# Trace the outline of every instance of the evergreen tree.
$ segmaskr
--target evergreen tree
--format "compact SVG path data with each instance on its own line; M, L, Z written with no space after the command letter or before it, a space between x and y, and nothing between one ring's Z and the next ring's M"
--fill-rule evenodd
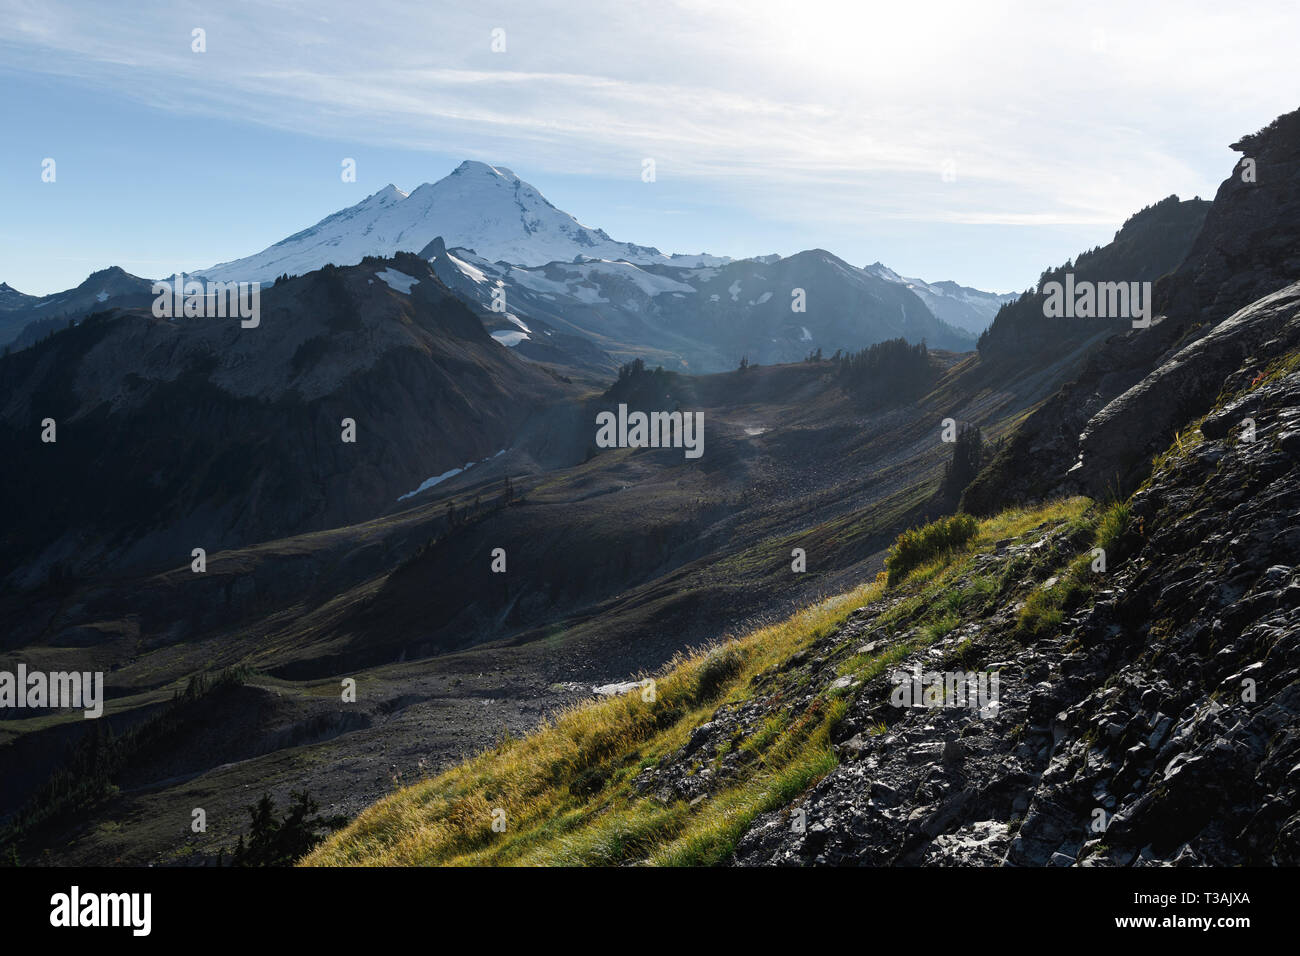
M962 492L978 473L983 463L983 443L981 431L978 426L962 424L959 428L953 447L952 459L946 467L942 488L944 495L954 501L960 498Z

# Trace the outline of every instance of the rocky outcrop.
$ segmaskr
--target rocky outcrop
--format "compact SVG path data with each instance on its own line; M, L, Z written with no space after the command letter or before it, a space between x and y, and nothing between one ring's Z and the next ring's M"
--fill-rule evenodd
M858 692L838 733L842 764L792 805L759 817L738 845L735 860L740 864L1071 865L1300 865L1300 567L1300 370L1259 379L1250 375L1238 397L1206 419L1203 439L1166 464L1132 500L1130 553L1058 633L1024 646L1009 640L1010 608L964 623L944 641L914 658L928 668L959 647L964 659L1000 674L999 706L993 714L953 708L899 710L887 705L888 685L883 677ZM848 626L869 633L879 610L865 609ZM1253 441L1244 441L1238 425L1247 414L1257 423ZM1039 547L1069 555L1068 542L1048 536ZM840 631L811 651L814 656L852 636ZM888 646L908 636L885 632L874 637ZM1245 364L1228 375L1231 383L1251 371ZM797 810L805 824L801 831L790 823ZM887 719L887 732L864 732ZM1004 565L1018 555L990 556Z
M1246 155L1220 187L1203 226L1179 268L1156 283L1153 296L1157 316L1150 329L1126 330L1092 355L1076 379L1024 421L1001 452L967 490L961 506L975 513L988 514L1014 504L1082 490L1092 495L1129 494L1151 454L1167 446L1178 423L1203 415L1217 394L1226 368L1243 359L1242 350L1258 351L1261 362L1290 348L1287 310L1295 296L1252 306L1273 311L1272 322L1250 316L1203 348L1195 344L1225 318L1300 280L1300 114L1297 110L1233 146ZM1212 355L1214 348L1227 349L1220 358Z
M1174 355L1091 417L1078 438L1079 459L1067 475L1067 481L1096 499L1116 490L1130 491L1147 473L1152 456L1167 447L1175 431L1182 425L1203 415L1238 369L1245 376L1257 375L1267 364L1300 348L1300 281L1247 306Z
M1161 321L1144 331L1113 336L1088 356L1075 380L1066 384L1028 417L1006 440L990 463L975 478L961 495L960 510L986 516L1018 503L1044 500L1079 484L1077 480L1067 477L1079 458L1079 437L1092 417L1104 409L1111 399L1140 383L1161 358L1169 353L1184 330L1178 324ZM1114 494L1118 489L1105 489L1104 494Z
M1156 311L1209 323L1217 322L1252 302L1300 278L1300 110L1281 116L1268 126L1230 146L1243 155L1231 174L1219 187L1205 225L1180 268L1155 288Z
M954 631L947 644L968 639L983 652L980 665L1001 673L1001 702L993 718L959 709L917 709L892 722L887 734L863 735L856 731L889 716L883 683L858 695L841 732L844 763L792 807L760 818L737 847L740 864L1095 865L1300 865L1300 567L1300 371L1262 380L1206 420L1204 439L1159 472L1130 502L1136 549L1059 634L1008 654L1002 612ZM1245 414L1256 420L1255 439L1244 442L1238 425ZM788 819L795 808L806 814L806 833L793 832ZM941 644L927 653L928 667L946 651ZM1244 316L1262 314L1275 296Z

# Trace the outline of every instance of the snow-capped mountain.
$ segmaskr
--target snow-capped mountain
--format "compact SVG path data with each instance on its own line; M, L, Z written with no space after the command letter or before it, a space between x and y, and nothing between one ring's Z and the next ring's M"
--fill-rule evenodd
M901 276L880 262L864 267L864 271L888 282L907 286L921 299L936 317L950 324L977 335L989 326L1002 305L1019 297L1019 293L992 293L960 285L952 281L928 282L920 279Z
M445 178L406 193L392 185L253 256L214 266L197 274L210 280L274 282L280 275L303 276L330 264L345 267L370 257L412 253L431 263L441 280L477 306L486 329L497 342L533 360L607 371L631 356L694 372L733 369L742 358L766 364L798 361L814 351L855 350L896 337L956 351L969 349L1006 297L958 286L903 278L879 264L861 270L821 249L737 260L707 255L667 255L653 248L613 240L606 232L581 224L505 168L467 161ZM15 293L8 297L26 307L0 313L0 340L22 349L89 311L148 304L149 282L107 269L74 290L34 301Z
M252 256L201 270L210 279L228 281L269 281L282 274L302 274L330 263L349 266L369 255L390 256L399 251L417 252L439 235L451 246L471 249L484 259L531 266L574 259L577 255L650 264L694 265L719 264L726 259L705 255L666 255L653 248L615 241L602 230L588 227L554 206L533 187L505 168L467 160L442 180L422 185L408 194L390 184L354 206L344 209Z

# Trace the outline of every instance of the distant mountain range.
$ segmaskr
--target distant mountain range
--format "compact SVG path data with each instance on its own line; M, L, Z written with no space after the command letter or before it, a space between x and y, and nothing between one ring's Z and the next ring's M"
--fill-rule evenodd
M503 291L507 313L497 313L499 325L493 332L505 344L527 348L528 333L517 324L536 320L594 343L620 361L634 357L684 370L719 371L736 367L741 358L764 364L797 361L820 348L828 355L838 350L855 350L895 337L961 352L972 348L973 336L938 319L913 290L854 267L824 250L809 250L789 257L771 256L697 267L682 267L587 259L528 267L491 262L468 249L448 248L439 238L421 251L445 282L491 314L493 302Z
M201 270L200 277L215 281L271 282L329 265L355 265L365 257L417 252L433 262L440 279L485 310L485 322L499 343L535 359L581 369L607 371L634 357L692 372L733 369L743 359L759 363L795 361L813 352L855 351L895 336L953 351L968 351L1003 303L1014 298L945 282L905 279L878 262L861 270L819 248L784 257L771 255L739 260L705 254L665 254L652 247L616 241L602 230L584 226L506 168L466 160L445 178L405 193L391 185L256 254ZM19 350L95 310L148 305L151 282L114 267L94 274L75 289L45 297L27 296L5 285L0 288L0 344Z
M938 319L978 336L987 328L1002 305L1017 299L1020 293L991 293L960 285L952 280L929 283L920 279L903 277L881 263L877 262L865 267L864 271L886 281L904 285L913 291Z
M152 300L150 280L131 275L118 267L114 266L93 273L75 288L46 296L32 296L21 293L4 283L0 283L0 345L10 345L14 349L25 348L55 330L65 327L70 319L79 319L97 310L114 307L129 308L149 305Z

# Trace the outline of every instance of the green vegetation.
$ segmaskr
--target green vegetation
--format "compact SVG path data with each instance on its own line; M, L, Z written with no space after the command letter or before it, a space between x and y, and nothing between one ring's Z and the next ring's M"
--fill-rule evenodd
M918 528L909 529L900 536L890 550L885 561L888 586L893 587L907 577L910 572L924 564L965 546L974 538L979 529L979 521L963 513L941 518Z
M979 472L984 461L985 455L982 435L980 427L963 423L955 436L952 459L946 466L941 486L942 493L952 502L958 501L962 493Z
M1086 520L1074 526L1075 533L1092 532L1092 546L1078 556L1029 596L1019 614L1016 631L1022 639L1031 640L1059 630L1067 615L1079 607L1091 592L1095 577L1102 569L1101 561L1111 562L1117 559L1129 521L1129 503L1116 501L1098 512L1089 512Z
M837 765L831 736L865 681L886 672L918 648L944 637L969 616L1009 597L1010 583L985 564L996 545L1005 541L1029 541L1063 528L1068 536L1116 525L1118 519L1079 498L1007 512L982 522L962 515L904 535L903 553L925 555L895 592L876 582L812 606L789 618L714 648L677 657L643 689L571 709L522 739L503 738L495 747L432 778L400 790L377 803L302 859L308 865L710 865L725 862L756 815L784 807ZM648 769L671 766L690 775L709 770L715 775L706 799L690 801L656 792L658 784L638 787L637 777ZM747 724L738 722L713 751L685 757L682 750L698 727L756 701L766 708ZM884 648L856 652L852 637L827 650L851 611L875 603L874 625L896 635ZM800 651L838 656L833 673L854 678L848 687L824 685L806 704L809 680ZM968 637L950 651L950 659L974 667L981 652Z
M247 844L241 835L232 853L232 865L239 867L289 866L309 851L328 834L346 825L348 819L342 816L318 817L319 806L307 792L291 792L291 803L283 819L276 819L274 801L265 793L257 803L247 808L251 821L251 827Z
M902 337L874 344L858 352L843 354L837 351L833 357L836 382L861 404L868 407L893 405L916 400L928 392L938 378L938 370L931 364L926 343L911 345Z
M41 826L86 810L113 796L118 791L114 780L129 763L184 731L200 718L196 712L201 701L213 694L226 692L245 682L251 672L242 668L223 670L212 679L204 672L190 678L184 691L176 693L160 712L117 736L107 724L95 721L73 747L70 757L0 830L0 854L17 859L17 848L30 833Z
M617 380L602 394L602 401L609 404L626 403L629 407L645 410L671 410L687 398L689 384L681 374L665 370L661 365L650 371L646 366L643 359L638 358L620 367Z

